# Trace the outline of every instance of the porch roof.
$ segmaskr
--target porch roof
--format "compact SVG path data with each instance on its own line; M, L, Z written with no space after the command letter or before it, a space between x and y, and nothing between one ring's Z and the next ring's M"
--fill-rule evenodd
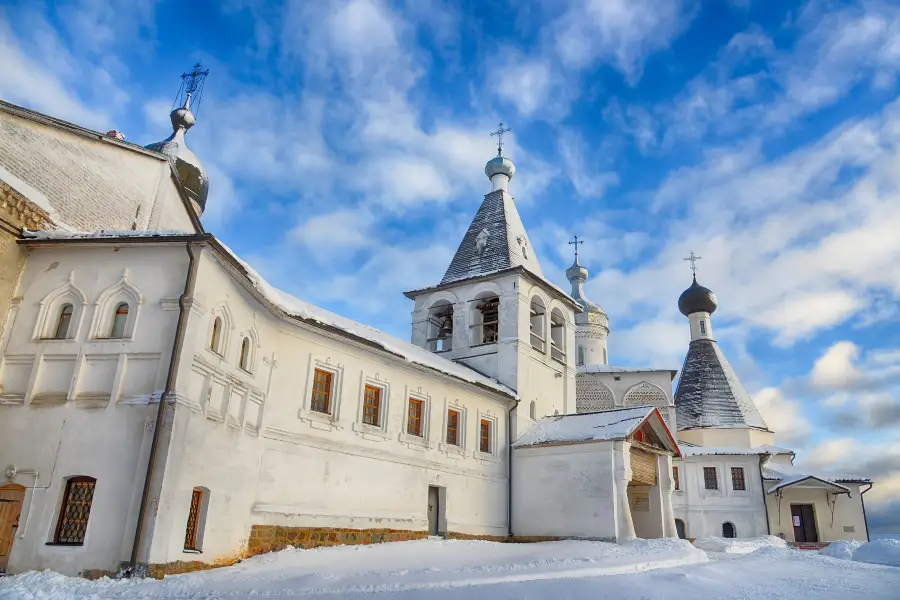
M810 472L791 465L764 465L762 469L763 480L778 482L769 489L767 493L771 494L792 486L825 489L837 493L849 493L850 489L844 484L849 483L870 483L872 479L856 476L847 476L818 472Z
M595 412L553 416L542 418L520 436L513 444L514 448L552 444L573 444L621 440L626 439L650 419L654 430L667 450L680 457L679 448L656 407L642 406Z

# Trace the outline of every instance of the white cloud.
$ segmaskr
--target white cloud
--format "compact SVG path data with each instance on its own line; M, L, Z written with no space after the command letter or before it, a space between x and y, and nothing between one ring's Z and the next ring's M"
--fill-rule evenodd
M606 192L608 188L619 184L619 178L616 172L610 171L597 172L591 159L595 154L588 152L580 135L570 130L561 130L558 143L561 162L563 167L578 195L583 198L601 198ZM597 153L602 157L604 153Z
M831 388L831 387L844 388L852 387L860 381L862 374L854 364L860 352L858 346L851 341L841 341L832 345L815 363L811 375L811 380L814 385Z
M805 415L801 406L798 402L785 398L782 392L776 388L769 387L758 391L753 397L754 402L769 428L774 431L777 443L787 444L804 442L813 430L812 425Z
M858 443L854 438L837 438L826 440L811 448L806 452L803 453L803 463L816 468L828 467L847 460L857 451Z

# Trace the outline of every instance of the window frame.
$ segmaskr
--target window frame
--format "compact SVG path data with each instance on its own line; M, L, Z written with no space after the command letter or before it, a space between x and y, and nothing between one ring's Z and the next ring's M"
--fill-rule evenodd
M301 420L309 422L311 427L316 427L315 422L321 423L335 429L340 418L343 402L342 391L344 383L344 367L341 363L335 364L331 363L330 359L320 360L311 355L309 360L306 383L301 404L297 414ZM323 413L312 409L312 401L316 370L323 371L331 374L330 399L329 413ZM352 427L357 428L355 420ZM361 399L361 388L358 388Z
M700 335L705 336L707 335L706 325L705 324L705 320L700 318L699 323L699 329Z
M384 390L381 386L377 386L368 384L364 384L363 389L362 416L361 420L362 424L377 428L381 428L383 424L381 412L383 406L382 401L382 397Z
M183 549L186 551L195 551L199 552L201 549L198 543L200 521L202 506L205 494L201 488L193 488L186 527L184 544Z
M71 333L72 323L75 313L75 305L71 302L65 302L58 307L56 323L53 329L53 336L49 339L58 340L63 340L72 339ZM64 317L68 317L65 324L65 329L61 331ZM65 313L68 307L68 314Z
M731 466L730 469L731 481L731 485L732 491L745 492L747 491L746 473L743 466ZM736 487L737 481L735 478L735 471L740 472L740 477L739 477L741 486L740 488Z
M718 471L717 467L713 466L703 466L704 486L704 491L709 492L717 492L721 491L719 485ZM715 487L709 488L709 479L708 474L712 472L713 478L713 482L715 485Z
M333 400L335 379L334 373L326 369L317 367L313 369L312 384L309 395L309 410L312 412L329 416L333 414L334 404ZM325 394L323 411L315 407L317 401L315 397L316 393ZM325 379L325 389L317 389L318 377L321 373Z
M220 357L224 355L222 351L223 343L223 336L224 320L221 315L216 314L213 318L211 332L209 338L208 349Z
M423 431L424 421L425 402L420 399L411 397L407 400L406 423L405 431L407 435L422 438L424 438ZM410 429L414 418L416 425L414 430ZM414 417L413 409L414 405L417 409Z
M461 434L460 430L461 412L453 408L448 408L446 418L445 441L449 446L461 447ZM451 425L451 420L453 423L453 441L450 440ZM451 413L455 418L451 419Z
M475 431L477 438L474 444L473 456L477 459L485 461L499 462L499 447L498 443L499 435L499 419L489 410L485 411L479 410L475 412L477 417ZM483 423L488 423L488 451L483 450Z
M252 355L253 353L251 337L248 335L243 336L241 343L238 366L241 370L249 374L252 374Z
M116 303L112 316L112 320L110 324L108 339L120 340L128 338L127 332L131 308L129 303L125 301L120 301ZM124 305L125 311L121 320L119 320L120 314L120 310ZM117 335L117 328L121 323L121 328Z
M491 454L493 444L492 443L494 437L492 429L492 422L482 417L479 421L479 452L486 454Z
M546 327L548 312L545 301L538 295L532 297L529 306L529 321L530 343L532 348L542 354L546 352L547 344L547 327Z
M674 484L674 491L681 491L680 475L679 466L673 464L672 469L672 477Z
M54 531L52 545L69 546L82 546L86 543L87 536L96 488L97 479L93 477L81 475L66 478L64 482L63 494L61 499L61 503L57 515L57 522ZM68 509L73 489L76 485L82 483L90 484L90 499L88 502L87 514L84 520L83 528L80 529L80 540L76 541L61 541L61 535L64 528L69 520Z
M566 352L567 322L565 316L557 306L551 310L549 316L549 338L550 354L552 359L564 364L566 363L567 351Z

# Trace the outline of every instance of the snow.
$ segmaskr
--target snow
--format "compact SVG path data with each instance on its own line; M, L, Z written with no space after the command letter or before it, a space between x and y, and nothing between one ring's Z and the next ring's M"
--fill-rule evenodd
M248 264L216 237L217 244L242 266L250 283L266 299L289 316L334 328L377 345L386 351L399 356L412 363L423 366L468 382L485 386L512 398L517 398L516 393L508 387L473 370L367 325L361 324L301 300L271 285ZM181 236L187 238L193 235L178 231L164 230L117 231L110 230L95 232L75 232L53 231L27 232L27 237L34 239L92 239L164 237Z
M816 471L811 472L792 465L774 464L767 463L762 468L762 475L765 480L775 480L780 482L767 491L770 495L780 489L806 481L812 484L834 489L840 492L849 492L848 488L840 483L869 483L870 479L857 476L840 475Z
M581 365L577 367L577 372L582 373L634 373L659 372L676 373L677 371L670 369L635 367L625 367L600 364L590 364L588 365Z
M881 538L862 545L854 551L852 557L854 561L882 565L887 565L895 567L900 567L900 539L896 538Z
M514 447L530 446L547 443L564 443L615 440L625 438L654 411L654 408L645 406L617 410L546 417L539 420L516 440Z
M851 560L854 553L864 542L853 540L847 541L837 541L833 542L818 552L822 555L847 560Z
M769 535L755 538L728 538L711 536L695 539L693 543L695 547L711 552L717 552L729 554L747 554L763 548L788 548L787 542L779 537Z
M869 600L894 600L900 581L900 569L830 558L818 554L768 546L746 555L708 559L705 553L682 540L640 540L624 545L585 541L567 541L527 544L506 544L477 541L426 540L366 546L347 546L303 550L289 549L248 559L232 567L168 577L163 580L108 580L89 581L62 576L48 571L28 573L0 579L0 600L155 599L228 600L282 598L344 598L376 596L380 598L473 600L599 598L622 600L704 599L795 600L799 596L827 600L862 598Z
M695 446L682 443L678 445L684 457L707 455L750 455L773 454L795 454L792 450L769 445L762 445L750 448L730 447L717 447Z

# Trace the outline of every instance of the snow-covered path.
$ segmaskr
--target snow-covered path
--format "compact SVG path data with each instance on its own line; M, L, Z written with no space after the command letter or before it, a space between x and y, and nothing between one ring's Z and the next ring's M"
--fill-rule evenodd
M166 578L162 581L86 581L50 573L31 573L0 580L0 599L42 600L147 598L171 600L190 599L342 598L374 595L385 598L449 598L454 599L551 598L665 599L716 598L766 600L795 599L799 596L821 599L866 598L870 600L895 599L900 588L900 568L871 565L779 548L766 548L737 558L709 561L703 552L680 540L651 540L621 546L596 542L574 541L533 544L501 544L473 541L421 541L368 546L356 546L284 551L256 557L229 568Z

